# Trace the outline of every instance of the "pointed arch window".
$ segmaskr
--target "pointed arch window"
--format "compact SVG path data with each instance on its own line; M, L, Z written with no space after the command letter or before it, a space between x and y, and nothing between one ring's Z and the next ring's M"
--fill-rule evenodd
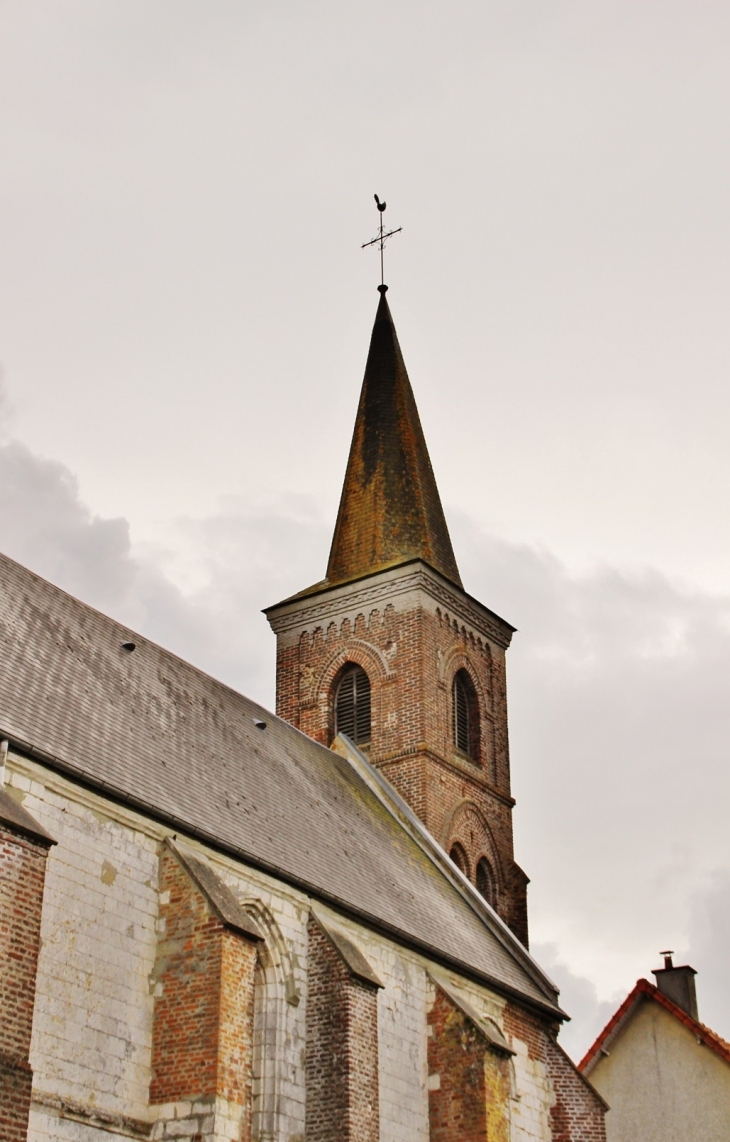
M465 669L460 669L454 677L452 691L453 744L457 750L474 761L479 760L479 713L477 697L471 678Z
M496 880L493 869L489 862L486 858L482 857L477 863L476 872L476 886L479 893L492 907L496 907L497 897L496 884Z
M339 733L344 733L357 745L368 745L371 739L371 688L369 679L363 668L355 664L350 664L344 668L335 692L334 711L334 722L335 736Z

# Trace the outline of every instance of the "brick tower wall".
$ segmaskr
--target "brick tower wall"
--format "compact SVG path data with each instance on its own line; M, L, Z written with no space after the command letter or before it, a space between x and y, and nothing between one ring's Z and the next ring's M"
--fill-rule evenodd
M334 734L334 694L341 669L348 663L359 663L371 679L372 737L367 753L447 852L457 841L466 855L467 875L475 884L477 862L485 857L496 881L496 909L522 941L527 945L526 878L514 863L506 695L505 651L512 628L494 623L496 637L489 637L458 613L458 608L439 605L427 591L393 592L394 602L374 607L348 608L347 589L340 588L341 612L326 616L332 605L326 596L307 611L307 622L278 629L277 680L277 713L323 744L331 744ZM455 674L463 669L469 677L479 709L479 741L473 759L456 750L453 738L452 687Z

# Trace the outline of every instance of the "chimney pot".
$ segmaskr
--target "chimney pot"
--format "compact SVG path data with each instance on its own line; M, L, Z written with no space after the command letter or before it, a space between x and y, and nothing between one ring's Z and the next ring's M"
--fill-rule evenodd
M688 965L674 967L672 959L673 951L660 952L664 959L664 968L653 970L656 981L656 985L659 991L673 1002L694 1020L698 1022L698 1012L695 980L696 970Z

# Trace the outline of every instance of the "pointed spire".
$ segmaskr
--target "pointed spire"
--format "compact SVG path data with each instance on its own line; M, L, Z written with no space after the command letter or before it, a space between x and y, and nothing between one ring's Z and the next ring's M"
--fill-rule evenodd
M421 424L385 293L388 286L379 286L381 296L376 315L341 500L328 564L327 579L331 584L345 582L417 558L423 560L453 582L462 586Z

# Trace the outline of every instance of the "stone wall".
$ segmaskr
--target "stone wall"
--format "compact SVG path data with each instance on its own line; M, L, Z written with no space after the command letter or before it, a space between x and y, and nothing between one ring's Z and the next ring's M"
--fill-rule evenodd
M32 762L12 756L9 780L17 794L59 841L49 861L30 1058L35 1071L29 1142L92 1142L120 1137L150 1137L150 1131L184 1138L189 1124L180 1118L198 1114L202 1126L214 1114L219 1138L234 1138L241 1111L222 1097L201 1098L187 1106L182 1102L150 1104L154 1005L159 983L158 944L164 903L160 902L159 859L169 829L83 789ZM306 991L306 921L310 905L307 896L232 860L212 855L217 872L240 900L267 917L267 970L271 976L270 992L282 997L270 1016L278 1056L275 1074L268 1074L264 1094L275 1107L275 1138L304 1138L304 1006L301 1000Z
M605 1104L576 1068L554 1038L539 1020L514 1004L508 1004L505 1011L504 1026L512 1041L519 1044L523 1067L539 1068L544 1075L546 1087L550 1094L549 1105L550 1136L553 1142L606 1142ZM541 1106L529 1109L544 1115L544 1099Z

